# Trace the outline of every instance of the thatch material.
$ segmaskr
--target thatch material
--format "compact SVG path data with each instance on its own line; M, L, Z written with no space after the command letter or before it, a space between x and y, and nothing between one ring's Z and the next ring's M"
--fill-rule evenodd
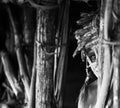
M83 59L85 55L87 59L88 64L89 62L89 68L90 66L92 70L96 76L97 77L99 76L99 72L97 60L98 54L98 45L99 41L98 32L98 28L97 24L99 19L98 20L98 16L95 11L94 15L92 12L90 16L90 14L87 14L85 13L81 15L83 18L79 20L79 24L83 26L83 27L75 31L75 37L77 41L78 46L77 47L75 51L74 50L73 58L80 50L81 52L81 56ZM87 20L88 21L85 20L89 18L90 19L89 21ZM95 58L95 60L92 59ZM92 57L91 55L92 53Z

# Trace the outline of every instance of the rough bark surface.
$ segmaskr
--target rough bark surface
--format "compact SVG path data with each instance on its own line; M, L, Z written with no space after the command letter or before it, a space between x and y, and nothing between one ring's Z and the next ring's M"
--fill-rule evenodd
M53 73L54 61L54 57L55 35L56 31L55 29L56 21L57 9L48 10L44 10L38 9L37 12L37 40L36 38L37 46L37 62L36 69L37 73L36 88L36 108L53 108L52 106L52 102L53 82Z

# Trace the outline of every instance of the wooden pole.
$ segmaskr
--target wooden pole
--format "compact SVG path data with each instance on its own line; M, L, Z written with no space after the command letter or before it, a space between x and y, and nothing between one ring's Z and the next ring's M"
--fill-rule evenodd
M36 108L54 108L52 107L53 95L53 77L54 63L54 59L55 41L56 28L57 14L57 8L50 10L43 10L39 8L37 10L37 37L36 41L37 45L37 57L36 70L37 74L36 83L36 103ZM52 3L55 4L56 4L56 0L53 0ZM45 1L51 3L51 0L47 0Z
M95 107L96 108L104 108L105 106L104 107L106 99L109 87L111 75L110 68L111 70L111 58L110 60L111 56L110 51L110 46L108 44L104 44L104 51L103 62L104 60L103 69L103 73L101 85L99 88L99 92L97 97L97 101ZM109 31L110 22L112 5L113 0L106 0L105 12L104 17L104 34L103 39L109 41L110 39L109 34L108 30Z

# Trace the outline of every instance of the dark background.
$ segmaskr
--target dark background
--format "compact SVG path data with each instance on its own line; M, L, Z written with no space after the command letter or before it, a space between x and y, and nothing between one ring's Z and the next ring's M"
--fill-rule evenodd
M64 108L77 108L77 103L80 90L80 89L84 83L84 81L86 76L85 69L85 62L82 62L80 52L79 54L75 56L75 58L72 57L73 53L75 50L77 46L77 42L74 37L74 34L75 30L80 29L80 25L79 27L76 23L76 21L80 19L80 13L85 12L89 13L96 10L97 8L97 2L94 0L92 0L88 2L90 4L88 4L84 2L71 2L70 11L70 23L69 21L70 27L70 35L69 33L70 38L68 54L68 66L66 76L65 86L64 90L65 88L63 95L64 93Z

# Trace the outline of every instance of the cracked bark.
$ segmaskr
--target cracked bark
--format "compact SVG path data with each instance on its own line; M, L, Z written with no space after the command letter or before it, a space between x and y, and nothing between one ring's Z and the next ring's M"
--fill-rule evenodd
M55 39L56 27L57 9L47 10L45 10L37 9L37 37L36 39L39 44L37 44L37 57L36 70L37 74L36 83L36 100L35 104L36 108L53 108L52 106L53 82L53 77L54 59L54 55L48 53L54 52L54 47L50 47L55 45Z

